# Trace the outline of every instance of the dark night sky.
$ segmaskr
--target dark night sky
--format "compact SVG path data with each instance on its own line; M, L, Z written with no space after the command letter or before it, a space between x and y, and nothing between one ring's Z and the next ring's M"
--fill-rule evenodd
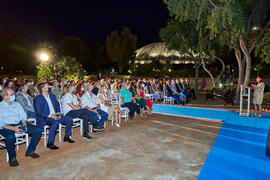
M138 36L140 45L142 45L153 42L159 41L159 30L165 26L169 17L167 9L162 0L135 0L131 1L125 0L89 1L62 1L58 0L52 1L35 1L29 0L25 1L19 0L14 0L14 1L6 3L1 2L0 11L0 29L10 29L20 36L26 43L35 43L46 40L52 41L56 43L65 37L70 35L81 37L85 42L90 43L94 42L105 43L106 37L113 30L120 30L125 26L129 27L132 33Z

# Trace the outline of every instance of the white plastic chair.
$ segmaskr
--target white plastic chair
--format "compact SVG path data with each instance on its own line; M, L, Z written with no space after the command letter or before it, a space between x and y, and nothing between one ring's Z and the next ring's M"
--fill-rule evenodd
M157 100L157 94L145 94L145 97L149 98L151 101L156 102Z
M50 126L46 125L43 127L42 136L40 137L44 139L44 145L46 148L47 141L47 137L49 133L49 130ZM36 125L36 119L34 118L30 118L26 121L28 121L28 123L30 123L34 125ZM58 130L59 134L59 142L61 142L61 130L59 125L57 132Z
M171 104L174 104L174 98L172 97L166 96L166 88L163 88L164 97L163 100L163 104L169 104L167 103Z
M23 133L21 134L15 133L15 135L16 139L15 144L17 148L18 151L19 149L19 144L27 143L26 144L26 149L27 149L29 144L29 140L27 139L29 139L29 135L27 133ZM6 150L6 153L7 163L9 160L8 152ZM0 141L6 140L5 139L1 134L0 136ZM4 147L6 147L6 145L5 144L0 142L0 145Z
M121 123L121 118L124 118L126 122L128 120L128 116L129 110L127 107L121 107L121 98L119 94L111 94L111 103L112 105L115 104L119 105L120 109L121 112L122 110L123 115L122 117L119 113L119 123ZM113 126L115 119L114 115L112 118L112 124L111 122L112 126Z
M46 148L47 141L47 137L49 133L49 130L50 126L46 125L45 125L42 132L42 137L40 137L44 139L44 145ZM59 125L57 132L58 130L59 134L59 142L61 142L61 129Z

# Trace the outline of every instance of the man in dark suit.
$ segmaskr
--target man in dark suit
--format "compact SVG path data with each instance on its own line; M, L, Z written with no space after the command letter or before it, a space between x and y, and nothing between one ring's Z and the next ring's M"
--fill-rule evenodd
M179 94L183 91L182 90L179 84L179 80L177 79L176 78L175 83L176 89Z
M186 97L187 102L189 102L189 93L186 85L183 79L181 77L178 84L181 90Z
M49 87L48 83L41 83L37 85L40 92L40 93L34 100L34 110L35 108L37 127L38 125L41 129L42 128L46 125L50 126L48 141L47 148L49 148L53 150L58 149L58 147L54 145L55 134L59 124L60 123L65 125L65 133L64 142L73 143L74 143L74 141L70 139L72 128L73 120L71 117L65 116L61 113L59 102L57 100L54 94L49 94L48 91Z
M170 80L168 79L166 79L166 86L167 96L170 97L174 98L178 103L184 105L184 102L180 100L178 96L177 95L176 93L175 95L170 87Z

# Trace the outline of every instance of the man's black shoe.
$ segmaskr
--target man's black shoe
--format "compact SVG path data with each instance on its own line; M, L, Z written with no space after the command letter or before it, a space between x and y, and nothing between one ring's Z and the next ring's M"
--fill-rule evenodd
M63 140L65 142L72 143L76 142L71 139L69 138L71 137L65 136Z
M48 143L47 145L47 149L48 148L52 150L56 150L60 148L56 146L52 143Z
M97 125L94 125L93 128L94 130L100 132L105 130L105 128L101 126Z
M27 157L31 157L35 159L41 157L39 155L34 152L26 152L25 155Z
M85 135L84 133L83 137L86 139L90 139L89 140L93 138L90 136L86 133Z
M17 160L16 161L16 157L13 158L13 159L9 161L9 165L12 167L20 166L19 165L19 164Z

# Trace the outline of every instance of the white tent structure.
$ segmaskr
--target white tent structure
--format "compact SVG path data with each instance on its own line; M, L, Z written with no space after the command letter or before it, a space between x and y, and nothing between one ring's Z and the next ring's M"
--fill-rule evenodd
M159 61L160 63L168 65L173 64L193 64L193 62L188 55L189 54L179 54L179 52L175 50L169 50L165 42L155 42L157 43L152 43L145 46L135 51L135 64L145 64L150 63L154 61Z

